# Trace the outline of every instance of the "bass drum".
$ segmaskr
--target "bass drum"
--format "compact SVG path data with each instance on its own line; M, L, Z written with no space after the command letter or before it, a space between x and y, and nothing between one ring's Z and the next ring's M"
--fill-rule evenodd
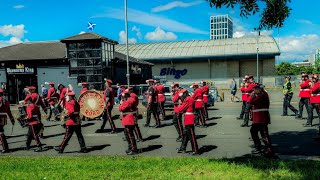
M80 113L84 116L92 119L100 116L104 112L105 106L105 102L103 94L101 92L94 90L89 90L84 92L79 96L78 101L78 102L80 106Z

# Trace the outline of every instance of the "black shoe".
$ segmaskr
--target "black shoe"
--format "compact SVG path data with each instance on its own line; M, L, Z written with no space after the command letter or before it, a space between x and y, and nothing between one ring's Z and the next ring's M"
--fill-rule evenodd
M138 139L135 141L139 142L143 142L145 140L141 139Z
M125 151L126 153L126 154L132 151L129 149Z
M60 146L55 146L54 149L55 150L60 154L63 153L63 149L60 148Z
M197 152L191 152L190 155L195 156L199 155L199 153Z
M118 132L115 130L113 130L109 133L112 134L116 134Z
M160 125L155 125L154 128L160 128L162 126Z
M43 133L40 133L39 138L43 139L44 135L43 137Z
M126 154L128 155L133 155L137 154L137 151L131 151Z
M236 117L237 120L243 120L243 118L241 117Z
M78 152L83 153L88 153L87 148L83 148Z
M43 151L41 146L39 147L38 147L33 151L36 152L42 152Z
M288 114L283 114L280 116L288 116Z
M302 119L302 116L299 116L299 115L294 118L296 119Z
M177 148L176 151L177 149L177 153L186 153L186 150L185 149Z
M255 149L250 152L253 154L261 154L262 153L261 149Z
M24 150L29 151L30 150L30 146L26 146L25 145Z
M295 113L295 116L299 116L299 112L297 111L293 113Z
M7 153L11 152L7 149L5 149L0 152L2 153Z
M203 128L207 128L209 126L206 124L199 127Z
M150 124L145 124L144 127L150 127Z
M194 125L197 127L198 127L202 126L199 124Z
M302 126L304 127L312 127L312 124L308 123L307 123Z
M176 142L182 142L182 138L180 137L179 136L176 140Z
M249 127L249 125L247 124L242 124L241 127Z

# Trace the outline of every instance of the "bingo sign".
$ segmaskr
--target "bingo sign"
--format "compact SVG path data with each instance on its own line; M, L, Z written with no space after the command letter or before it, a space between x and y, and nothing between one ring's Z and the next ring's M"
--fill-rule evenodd
M103 94L97 91L92 90L88 90L81 94L78 100L78 102L80 106L80 113L84 116L90 118L95 118L101 115L104 111L105 107L105 103L104 99Z
M164 68L160 70L160 76L164 76L168 75L166 76L170 75L174 76L175 79L179 79L183 76L187 74L188 70L186 69L181 70L177 70L173 68Z

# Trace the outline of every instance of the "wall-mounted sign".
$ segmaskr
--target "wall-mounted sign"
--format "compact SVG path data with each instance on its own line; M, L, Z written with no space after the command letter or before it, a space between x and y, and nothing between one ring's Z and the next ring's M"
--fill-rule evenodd
M16 68L6 68L6 70L8 74L34 74L34 68L29 67L25 67L24 64L16 64Z
M177 70L173 68L163 68L162 70L161 68L160 75L160 76L173 75L175 79L180 79L182 75L183 76L186 75L188 71L187 69L179 70Z

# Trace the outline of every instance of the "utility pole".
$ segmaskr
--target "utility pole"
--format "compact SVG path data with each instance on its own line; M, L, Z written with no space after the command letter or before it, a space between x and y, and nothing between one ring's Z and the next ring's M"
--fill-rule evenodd
M127 9L127 0L124 0L125 10L125 23L126 39L126 56L127 70L127 75L126 73L127 80L127 84L129 88L130 85L130 76L129 61L129 57L128 42L128 24Z
M257 42L257 67L256 68L257 72L256 77L257 75L257 83L259 83L259 41L260 31L258 31Z

